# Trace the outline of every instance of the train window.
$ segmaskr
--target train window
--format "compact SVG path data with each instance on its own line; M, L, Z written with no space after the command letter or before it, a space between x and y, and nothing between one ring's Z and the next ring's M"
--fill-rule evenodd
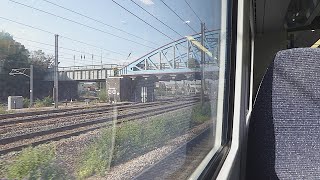
M217 0L115 0L75 1L31 0L5 0L0 2L0 102L0 179L86 179L95 178L118 179L189 179L206 178L225 156L230 139L231 125L228 121L232 115L232 83L234 78L232 49L234 44L230 29L232 24L231 1Z

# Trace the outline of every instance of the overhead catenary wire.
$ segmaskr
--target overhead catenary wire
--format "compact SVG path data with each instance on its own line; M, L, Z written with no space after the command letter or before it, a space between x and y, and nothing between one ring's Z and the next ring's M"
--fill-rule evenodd
M203 24L203 22L196 12L194 10L191 5L186 1L188 0L185 0L186 3L195 15L199 20L201 24L202 22Z
M117 59L106 57L99 55L91 53L84 51L82 51L70 48L65 47L61 47L60 45L59 49L63 49L75 52L82 54L93 55L96 57L101 57L105 59L114 60L119 60ZM41 42L28 39L15 36L12 36L16 39L20 39L36 43L49 46L53 47L56 45ZM74 54L66 53L62 52L63 54L76 55ZM41 48L45 50L46 49L41 47L37 47L35 48L40 48L41 50ZM28 46L30 46L29 44ZM46 50L48 50L47 48Z
M23 46L38 48L36 49L41 50L54 51L54 49L49 49L45 48L32 45L28 44ZM59 51L59 54L66 55L75 56L75 54L68 53ZM67 58L63 56L59 56L59 59L70 59L72 58ZM77 64L89 65L87 64L85 64L77 61ZM102 61L94 60L94 62L96 62L100 64L101 62ZM52 55L50 56L54 57L54 54L45 54L48 55ZM84 61L84 59L80 60L81 59L77 59L75 60ZM20 39L16 37L15 37L13 38ZM63 48L58 48L61 49ZM103 60L105 60L104 58ZM114 60L116 60L115 58ZM73 60L72 62L74 62ZM92 63L92 60L91 61Z
M122 37L106 31L90 26L86 24L81 23L77 21L72 20L58 15L45 11L31 6L12 0L8 0L10 1L17 4L39 11L49 15L54 16L67 21L80 25L84 27L86 27L93 30L103 33L116 37L120 39L126 40L126 41L134 43L151 49L153 49L156 47L152 47L141 43L127 38Z
M34 26L29 25L16 21L3 17L0 16L0 18L8 21L13 22L17 24L24 25L22 26L27 26L27 27L35 29L49 34L53 34L54 36L55 33L49 31L39 28L38 28Z
M75 52L80 53L80 55L89 55L88 57L92 55L94 55L94 57L98 57L101 58L101 55L98 55L83 51L77 50L72 49L64 47L60 47L60 49L63 49ZM108 59L110 60L119 61L119 59L117 59L105 57L102 56L103 60ZM102 62L99 60L93 60L96 62ZM91 60L90 58L86 60ZM69 55L71 55L70 53ZM74 53L73 55L75 55Z
M98 46L94 45L78 40L74 39L61 35L60 36L60 37L68 40L83 44L89 46L93 47L97 49L106 51L112 53L124 56L125 58L126 54L121 53L110 50L105 49Z
M173 41L175 40L169 36L155 27L153 26L149 23L144 20L129 10L118 3L116 1L112 0L113 2L121 8L125 10L126 11L140 20L155 30L168 38Z
M66 50L78 53L76 54L68 53L59 51L59 54L66 55L74 56L77 55L94 55L96 57L104 58L102 60L107 60L105 59L114 60L120 60L118 59L117 59L106 57L99 55L87 52L64 47L57 47L60 49ZM15 36L12 36L16 39L23 39L23 40L32 42L40 44L49 46L53 47L55 46L47 43L44 43L36 41L30 40L24 38L20 38ZM54 49L50 49L41 47L28 44L24 45L24 46L36 48L38 49L33 51L35 51L39 50L54 51ZM101 60L94 60L94 61L99 62L101 62Z
M6 18L2 17L0 17L1 18L5 20L19 24L27 27L32 28L46 33L53 34L57 34L37 27L26 24L16 21ZM73 39L63 35L60 35L61 38L65 38L70 40L84 44L94 47L96 47L98 49L102 49L106 51L110 52L110 50L105 50L104 48L98 47L98 46L87 43L77 40ZM122 55L126 56L127 55L121 54ZM99 58L99 55L98 56Z
M90 59L87 60L89 61L84 61L83 59L75 58L66 57L62 56L59 56L59 60L61 58L67 60L65 61L72 62L70 61L74 62L75 59L77 64L81 64L89 66L93 65L89 63L93 62L88 60ZM97 63L99 64L94 64L94 66L98 66L101 65L101 61L99 62ZM102 63L105 64L111 64L120 66L118 65L120 64L111 63ZM87 62L90 64L85 64L85 62ZM95 62L97 62L96 60Z
M59 56L59 59L64 61L60 61L62 62L66 62L71 63L75 64L74 63L75 60L71 58L67 58L62 56ZM75 63L82 65L90 65L82 62L79 62L77 58L76 60L78 61Z
M78 61L75 63L78 64L78 65L76 65L74 63L73 59L69 58L60 57L58 58L64 60L60 62L64 62L70 64L74 64L74 65L67 66L70 67L79 67L77 66L79 65L83 66L91 66L91 64L83 63L81 63ZM97 66L102 65L100 63L98 64L94 64L94 66ZM64 68L66 67L61 67Z
M13 36L12 35L13 39L18 39L27 41L36 43L49 46L55 47L55 45L47 43L36 41L24 38L18 37L14 35Z
M183 35L182 35L168 25L152 14L144 8L134 1L133 0L129 0L132 2L144 11L154 18L162 24L170 29L181 37L183 37Z
M60 55L59 54L59 59L66 59L73 60L72 62L74 62L74 60L77 60L76 63L78 64L82 64L87 65L89 64L85 64L82 62L89 62L87 63L95 62L99 64L100 64L103 62L99 60L93 60L92 62L92 59L81 59L77 58L79 57L78 55L76 59L75 56L76 58L75 54L72 54L63 52L59 52ZM52 51L49 49L43 48L31 45L26 45L28 46L38 48L40 48L44 50L47 50ZM70 55L71 57L60 56L62 55ZM54 54L46 54L49 55L54 56ZM116 60L118 59L113 59ZM111 63L106 63L109 64ZM105 60L104 58L103 60Z
M70 60L74 60L72 62L75 63L85 65L89 65L88 63L90 63L93 61L91 59L81 59L77 58L80 56L77 56L76 60L75 58L76 62L74 62L74 61L75 54L73 54L62 52L60 50L59 54L66 55L70 55L71 57L59 56L59 59L63 58L62 59L63 61L61 62L68 61L64 59L68 59L69 61L67 62L71 62ZM48 49L44 48L31 45L26 45L28 46L38 48L43 50L54 51L53 49ZM100 61L98 60L94 60L95 63L98 64L104 64L107 62L102 63L101 59ZM48 55L55 56L52 54L46 54ZM115 61L119 61L118 59L114 59ZM89 62L87 63L83 63L85 62ZM102 60L105 61L105 59ZM109 64L111 63L106 63Z
M115 27L111 25L96 19L73 10L65 7L61 5L57 4L47 0L42 0L42 1L46 2L55 6L63 9L78 15L86 18L101 24L117 30L124 33L137 38L144 41L154 44L158 46L160 46L157 43L147 40L141 37L134 34L128 32L119 28Z
M159 0L171 11L183 22L184 22L186 21L182 19L175 11L162 0ZM196 33L199 33L191 27L187 22L186 25Z
M76 59L72 58L65 57L63 56L59 56L59 60L60 59L64 61L71 62L69 63L74 63L76 60L76 64L87 65L85 66L90 66L93 64L89 64L93 61L89 62L91 61L83 61L83 58L82 60L77 58ZM97 64L94 64L94 66L98 66L101 65L101 62L97 62L96 60ZM109 64L111 64L110 62Z
M152 14L144 8L132 0L131 1L142 9L147 13L153 17L161 23L173 31L177 34L182 38L184 38L184 36L179 33L169 26L162 21L158 18ZM183 46L181 47L188 48L184 46Z
M105 52L110 52L121 55L126 56L128 55L124 54L113 51L94 45L88 43L73 39L63 35L59 34L60 37L73 41L79 43L84 44L89 46L94 47L97 49L107 51ZM55 35L56 33L51 32L37 27L26 24L13 20L3 17L0 16L0 19L4 19L4 20L8 21L24 26L34 29L50 34Z
M30 44L27 45L25 46L37 48L39 50L55 51L53 50L55 49L49 49L45 48L32 45L28 45ZM59 51L59 54L64 55L68 55L72 57L76 56L76 54L73 54ZM100 64L101 62L101 60L94 60L94 62L96 62ZM83 59L80 61L84 61L84 60L89 62L89 60L92 62L92 60L89 59L86 60L87 59ZM46 55L50 55L54 57L54 55L53 54L49 54L49 53ZM87 55L91 55L92 54L86 53ZM82 54L78 54L77 57L78 57ZM117 59L112 59L117 61L119 60ZM107 59L101 59L104 61ZM59 56L59 58L62 57L62 56ZM79 59L77 58L77 60L81 60ZM65 59L66 57L63 56ZM58 48L61 49L63 48Z
M26 45L24 45L24 46L36 48L36 50L34 51L41 50L45 50L50 52L55 50L54 49L50 49L42 47L32 45L28 44ZM72 56L77 54L73 54L59 51L59 54L72 55ZM60 47L59 47L59 49L64 49ZM51 53L50 55L52 55Z

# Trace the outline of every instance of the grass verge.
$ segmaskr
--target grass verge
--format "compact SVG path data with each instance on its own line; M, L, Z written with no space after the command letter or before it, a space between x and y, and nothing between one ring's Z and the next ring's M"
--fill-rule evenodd
M0 104L0 114L7 114L9 112L6 111L6 107L2 104Z
M29 147L24 149L10 162L4 166L3 171L5 172L5 176L10 179L63 179L66 177L64 172L55 162L55 150L54 146L50 145L42 145L35 147Z
M203 105L199 104L195 105L192 109L192 121L193 125L198 125L203 123L208 120L210 120L211 116L212 116L211 111L211 107L210 102L204 102L204 104Z
M166 113L155 117L148 118L142 121L138 121L123 123L119 126L116 126L114 130L115 136L112 141L112 128L105 129L100 137L95 140L82 154L78 162L78 165L75 171L78 179L83 179L95 174L102 175L106 172L111 165L115 165L127 161L152 150L156 148L164 145L167 141L185 133L192 125L192 108L184 108L184 109Z

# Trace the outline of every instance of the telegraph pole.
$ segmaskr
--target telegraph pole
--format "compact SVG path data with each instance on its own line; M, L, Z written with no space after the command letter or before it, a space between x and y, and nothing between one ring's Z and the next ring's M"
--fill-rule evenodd
M93 61L94 57L92 53L92 67L94 64L94 59Z
M201 75L201 95L200 100L201 98L201 103L203 106L204 102L204 90L205 86L204 82L205 84L204 77L204 70L205 58L205 54L204 50L199 51L201 52L201 59L200 63ZM205 24L203 23L201 23L201 44L204 48L204 44L205 28Z
M33 80L34 79L33 75L34 77L33 72L33 65L30 65L30 103L29 107L31 108L33 105Z
M101 51L101 58L100 56L101 60L101 67L103 63L102 60L102 48Z
M54 94L54 102L55 108L58 108L58 36L56 33L55 38L55 55L54 72L54 86L53 90Z

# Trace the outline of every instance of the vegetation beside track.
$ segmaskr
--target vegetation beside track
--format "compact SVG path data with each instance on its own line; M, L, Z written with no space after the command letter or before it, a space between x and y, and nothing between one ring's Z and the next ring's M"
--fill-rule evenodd
M95 139L91 145L89 145L82 154L82 155L78 160L78 162L76 166L75 173L78 179L83 179L90 176L90 175L97 174L101 176L103 175L110 166L111 143L112 133L111 135L112 130L110 129L103 129L100 137Z
M210 102L205 102L203 105L199 104L193 107L192 112L192 121L193 125L197 125L202 123L210 119L212 115L211 113L212 113ZM215 113L215 110L214 111Z
M48 107L53 106L54 101L53 101L52 97L48 96L46 97L45 97L42 99L36 99L34 106L34 107L38 108L43 107Z
M55 148L53 145L49 145L42 145L35 147L29 147L24 149L15 157L13 161L7 162L7 164L1 167L2 174L6 177L10 179L63 179L67 176L63 169L61 169L55 161Z
M0 104L0 114L7 114L7 112L4 105L2 104Z
M110 127L101 130L101 133L88 145L84 147L74 166L74 175L78 179L83 179L94 174L102 176L107 172L110 167L127 161L146 153L158 147L162 146L171 139L182 135L195 126L200 124L210 119L211 112L209 103L205 103L205 106L197 105L181 109L155 116L141 119L138 121L130 121L125 123L117 124L114 128ZM57 167L62 162L57 162L55 148L51 146L48 150L49 145L43 145L32 148L27 148L22 151L9 163L1 165L5 173L1 172L1 177L8 177L14 179L21 179L25 178L30 179L34 177L42 179L66 177L66 173ZM22 169L22 171L17 170Z
M114 151L112 148L112 129L106 129L101 137L100 137L83 152L82 157L78 163L76 174L79 179L81 179L96 174L103 175L111 165L116 165L122 163L162 146L171 139L172 139L186 133L189 129L210 119L211 113L211 108L209 103L205 103L205 106L198 105L156 116L148 118L142 121L136 121L124 123L114 129L115 136L114 143Z
M193 107L190 107L175 111L138 121L133 121L121 124L113 129L111 128L104 129L102 135L95 140L83 153L76 167L76 175L78 179L83 179L94 174L103 175L111 165L115 165L127 161L156 148L162 145L170 139L185 133L189 129L190 125L189 121L184 117L191 117L190 111ZM114 133L114 140L111 138L113 137L112 133ZM114 143L114 148L112 148L112 143Z

